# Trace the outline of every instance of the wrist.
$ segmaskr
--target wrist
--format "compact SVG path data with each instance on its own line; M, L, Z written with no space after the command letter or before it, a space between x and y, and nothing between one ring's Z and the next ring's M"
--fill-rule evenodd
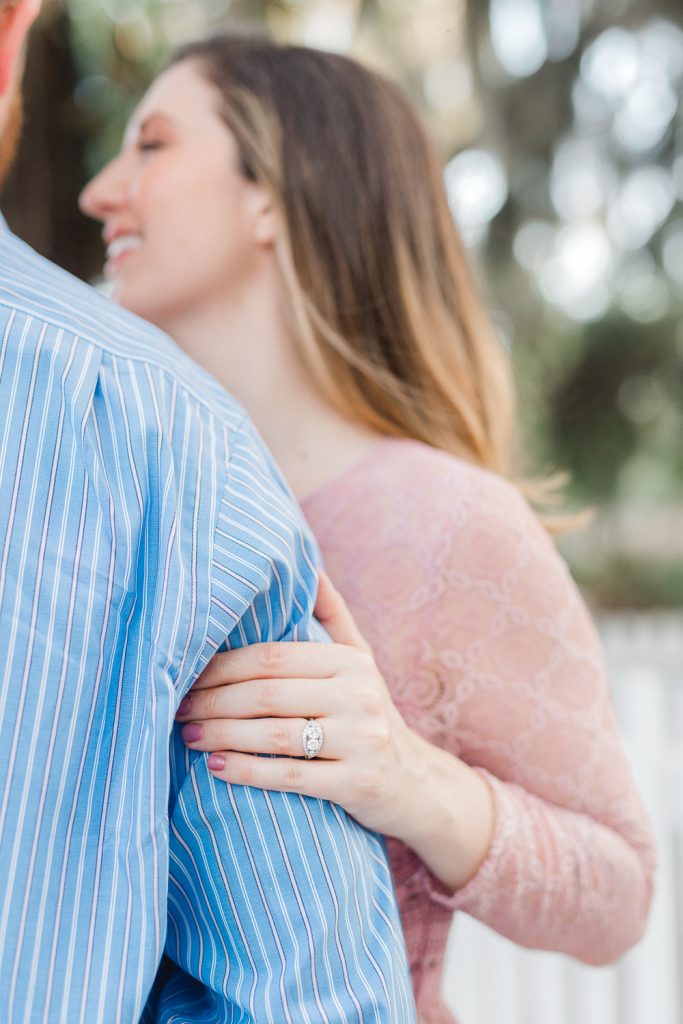
M409 772L410 782L406 790L406 804L413 813L407 814L398 837L419 855L432 873L451 891L461 888L474 877L485 859L490 847L494 825L494 801L490 788L482 776L459 758L431 744L413 732L414 739Z

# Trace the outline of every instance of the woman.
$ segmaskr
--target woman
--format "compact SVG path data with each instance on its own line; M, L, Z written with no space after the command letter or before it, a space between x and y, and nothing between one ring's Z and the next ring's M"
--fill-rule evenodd
M539 520L509 481L513 404L507 364L479 303L446 204L438 159L408 104L393 86L345 57L278 45L261 37L225 36L184 47L148 91L132 118L121 152L85 190L82 208L102 221L117 301L166 330L245 404L287 476L321 545L328 570L375 654L372 659L334 590L324 579L317 609L337 644L256 647L216 656L180 712L187 744L212 753L209 764L222 780L325 797L342 804L364 824L388 834L421 1020L450 1021L439 994L445 943L453 910L464 910L520 944L559 950L596 965L616 958L641 935L652 893L653 853L649 828L615 728L596 634L571 579ZM322 724L309 760L300 759L307 718Z

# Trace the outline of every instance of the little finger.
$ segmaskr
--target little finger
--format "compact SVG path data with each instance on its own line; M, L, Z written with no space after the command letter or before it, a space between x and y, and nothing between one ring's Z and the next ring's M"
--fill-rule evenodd
M288 758L267 758L229 751L221 751L211 755L208 760L208 766L212 775L229 783L282 792L293 792L312 797L329 800L340 804L343 790L342 780L343 774L339 765L329 761L307 761Z

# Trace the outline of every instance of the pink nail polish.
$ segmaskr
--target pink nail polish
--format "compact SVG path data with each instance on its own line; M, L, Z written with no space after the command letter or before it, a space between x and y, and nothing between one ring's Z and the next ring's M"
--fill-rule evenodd
M176 717L181 717L186 716L190 712L192 704L192 697L188 695L189 696L184 697L179 706L176 713Z
M213 771L220 771L224 768L225 764L225 758L221 755L216 754L212 754L208 760L208 768Z
M196 723L191 723L183 727L181 731L184 742L194 742L201 739L203 731L202 726Z

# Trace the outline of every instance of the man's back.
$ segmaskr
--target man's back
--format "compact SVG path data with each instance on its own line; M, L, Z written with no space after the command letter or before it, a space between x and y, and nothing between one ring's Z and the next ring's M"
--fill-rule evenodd
M221 1020L411 1020L413 1014L391 886L380 844L327 803L227 787L210 776L204 758L173 744L169 771L169 738L178 701L219 645L312 637L311 611L315 587L315 555L294 506L241 409L166 338L40 259L0 226L0 873L0 1021L135 1022L143 1009L165 941L169 879L169 783L171 838L168 955L187 972L171 966L144 1019Z

